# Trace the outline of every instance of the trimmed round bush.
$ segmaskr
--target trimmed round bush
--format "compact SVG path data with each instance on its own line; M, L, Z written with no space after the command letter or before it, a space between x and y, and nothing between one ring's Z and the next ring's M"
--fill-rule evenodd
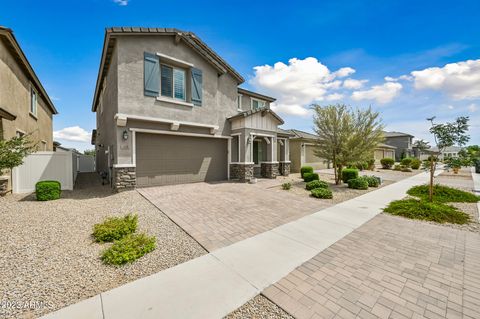
M369 183L368 185L368 181L365 178L361 177L357 178L351 179L348 181L348 187L353 189L357 189L364 190L368 189Z
M366 180L368 184L368 187L378 187L380 184L380 179L378 177L374 176L363 176L362 178Z
M411 168L416 170L420 168L421 164L421 161L419 159L415 158L413 158L411 163L410 166Z
M150 237L145 234L130 234L123 238L114 242L112 246L103 252L101 258L105 264L122 265L127 263L132 262L146 254L152 251L156 248L156 240L154 236Z
M413 158L406 157L408 158L404 158L402 159L400 164L403 165L408 168L408 166L409 168L413 160Z
M303 166L303 168L302 166L300 170L301 176L301 178L304 178L304 174L307 173L312 173L314 172L313 167L309 166Z
M124 217L113 217L107 218L104 222L94 225L93 236L96 242L109 242L120 239L136 231L137 227L138 216L129 214Z
M382 166L382 168L387 169L389 169L393 166L395 162L393 158L384 158L380 160L380 162Z
M35 187L36 195L36 199L39 201L47 201L52 200L59 199L61 194L61 183L57 181L41 181L36 183Z
M314 180L307 183L306 184L306 190L310 190L318 188L328 188L329 186L327 182L319 180Z
M317 188L311 190L311 194L313 197L325 199L329 199L333 198L333 195L331 190L327 188Z
M319 175L316 173L305 173L304 176L304 181L306 182L310 182L315 180L319 180Z
M345 184L346 183L351 179L353 179L358 178L359 174L359 173L358 169L352 168L347 168L342 170L342 180Z

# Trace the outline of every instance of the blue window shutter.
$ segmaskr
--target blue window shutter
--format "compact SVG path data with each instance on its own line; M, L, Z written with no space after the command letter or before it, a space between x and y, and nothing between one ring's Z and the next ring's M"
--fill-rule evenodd
M173 69L170 67L163 65L161 65L161 94L162 96L173 97Z
M191 84L192 90L191 94L192 98L192 102L194 105L201 106L202 104L202 81L203 83L202 75L202 71L198 69L194 68L191 69L192 85Z
M145 52L144 55L144 95L149 96L153 96L155 97L159 95L160 81L159 61L158 57L154 54L149 53Z

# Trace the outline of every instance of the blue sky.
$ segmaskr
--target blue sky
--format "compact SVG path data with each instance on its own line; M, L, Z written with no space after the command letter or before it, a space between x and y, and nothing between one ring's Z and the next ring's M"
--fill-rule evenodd
M387 129L409 132L420 138L429 139L427 117L436 115L439 121L449 121L460 115L471 116L471 143L480 144L480 27L480 1L296 1L182 1L180 6L177 1L110 0L51 1L1 1L0 24L12 28L23 49L60 113L53 119L56 138L64 145L83 149L93 147L87 142L88 134L95 126L94 114L90 111L103 41L105 27L118 26L174 27L195 32L248 80L243 87L274 96L278 99L274 108L286 121L285 128L296 128L310 131L312 127L310 104L344 103L357 107L371 106L380 112Z

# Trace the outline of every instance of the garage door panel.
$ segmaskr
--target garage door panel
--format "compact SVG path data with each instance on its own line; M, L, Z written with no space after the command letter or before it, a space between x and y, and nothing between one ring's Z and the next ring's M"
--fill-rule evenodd
M137 139L137 184L140 186L149 186L175 184L206 181L214 181L227 179L227 141L223 139L167 135L143 134L138 134Z

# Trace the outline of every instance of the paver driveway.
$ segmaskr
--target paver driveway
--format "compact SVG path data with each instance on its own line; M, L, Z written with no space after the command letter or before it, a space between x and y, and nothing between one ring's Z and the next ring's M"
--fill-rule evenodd
M233 183L200 183L143 188L137 190L187 232L209 251L214 250L253 236L317 211L331 205L313 198L303 197L278 189L267 188L272 186L272 181L265 180L255 184Z
M272 285L262 293L268 298L297 318L472 318L480 318L480 234L384 215L379 215L347 236L296 269L278 282Z

